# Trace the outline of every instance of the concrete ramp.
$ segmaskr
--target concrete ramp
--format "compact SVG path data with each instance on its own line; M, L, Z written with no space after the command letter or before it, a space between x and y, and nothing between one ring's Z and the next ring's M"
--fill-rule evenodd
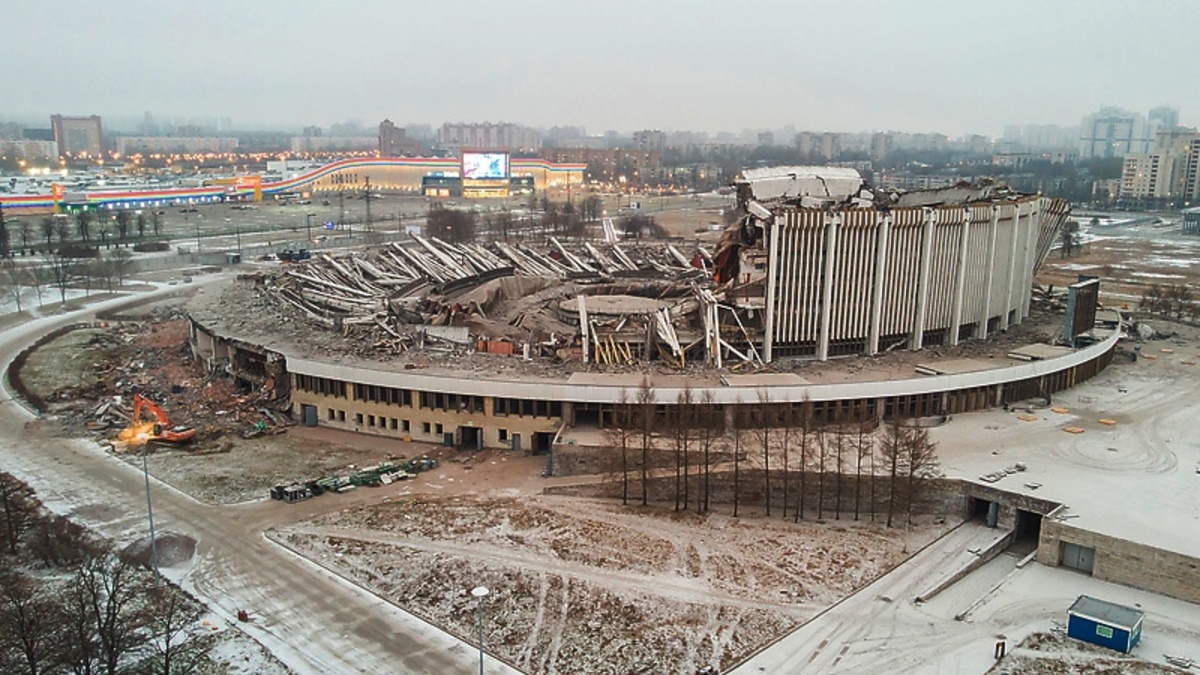
M949 551L949 555L939 567L929 586L914 599L918 602L926 602L941 592L999 555L1010 546L1016 531L997 528L989 528L981 523L970 521L961 526L954 540L958 545L958 549Z

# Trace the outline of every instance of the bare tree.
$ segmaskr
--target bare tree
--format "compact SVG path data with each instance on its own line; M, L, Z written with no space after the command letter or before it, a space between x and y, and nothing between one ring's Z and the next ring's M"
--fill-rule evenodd
M650 448L656 421L656 412L655 393L650 384L648 376L644 376L637 392L636 403L638 414L638 428L640 437L641 457L641 502L643 506L648 505L648 477Z
M41 507L41 502L36 496L32 488L9 473L0 473L0 516L3 520L0 534L3 538L3 547L10 554L15 554L24 536L33 526Z
M65 303L65 297L66 289L76 280L79 275L80 264L78 259L63 255L59 251L48 249L43 255L44 269L51 285L58 289L61 302Z
M773 428L775 424L772 405L769 392L765 389L759 389L757 393L758 403L754 410L755 426L755 436L762 449L762 464L764 472L764 490L765 514L768 518L771 514L770 455Z
M872 453L874 445L868 418L864 415L858 415L856 427L856 436L854 444L855 458L855 500L854 519L859 521L862 503L862 476L864 459Z
M7 673L21 672L36 675L53 672L59 665L57 661L61 653L61 611L54 595L34 579L12 571L0 572L0 668ZM17 657L12 659L3 657L8 653Z
M28 537L27 548L34 559L49 567L72 567L80 564L89 557L99 555L103 552L104 548L101 542L92 538L83 527L62 516L50 513L39 518Z
M835 519L840 520L842 510L843 490L844 453L847 439L843 424L844 420L839 415L834 430L835 434L834 453L835 468L833 473L835 481Z
M64 244L70 236L70 224L65 216L58 216L53 222L56 234L59 240L60 246Z
M929 436L928 431L924 428L910 428L905 446L907 456L906 467L906 521L911 527L914 506L926 496L926 489L933 479L941 475L941 469L936 454L936 445Z
M93 215L90 211L83 209L76 214L76 222L78 234L80 238L85 244L90 241L91 227L93 220ZM60 240L65 240L60 233Z
M679 510L681 506L686 511L689 507L689 455L690 445L693 435L693 428L696 422L694 393L689 383L678 395L671 417L675 444L675 463L676 467L675 484L675 510Z
M11 257L0 260L0 286L13 298L18 314L22 311L22 298L24 290L26 271Z
M894 517L901 505L902 495L902 486L900 482L907 469L908 454L905 450L909 435L908 429L898 416L890 420L886 427L880 446L880 451L886 464L888 486L887 490L886 523L887 527L893 527Z
M723 426L723 420L714 420L706 419L706 413L697 414L697 439L702 455L701 459L703 475L702 484L702 511L708 512L710 504L710 491L711 469L713 460L711 452L720 435L720 430ZM700 406L705 411L712 411L717 408L711 390L706 389L700 398Z
M734 410L733 444L734 448L733 503L733 516L738 518L740 502L740 474L743 436L746 432L744 427L748 423L747 414L739 398Z
M606 428L605 432L611 446L620 450L620 469L622 485L622 504L627 506L629 497L629 453L631 436L634 432L635 421L627 390L621 389L619 403L614 407L611 422Z
M29 248L29 243L32 236L32 225L27 221L23 219L19 222L18 228L22 246L22 255L24 255Z
M817 520L823 519L824 515L825 478L826 478L827 459L829 452L829 436L826 426L822 424L816 428L814 436L814 443L818 465L817 476Z
M161 229L162 225L161 220L161 214L160 210L154 210L151 215L151 225L153 233L156 238L161 235Z
M47 249L51 246L53 237L56 231L56 223L54 217L47 216L40 221L41 232L43 237L45 240Z
M150 635L149 646L151 652L150 667L147 672L157 675L191 675L199 671L206 662L213 643L200 636L188 635L205 613L204 607L188 596L180 589L168 584L162 584L151 592L148 610Z
M118 248L111 253L108 261L111 267L112 273L117 279L119 286L124 286L125 280L129 274L133 264L132 257L132 253L126 248Z
M97 640L98 671L104 675L120 675L122 659L144 646L149 641L148 629L151 620L144 601L153 588L137 566L111 554L89 558L81 565L76 574L76 581L82 592L86 611L90 612Z
M139 240L144 238L147 225L147 218L144 212L138 211L136 217L136 227Z
M131 212L122 209L117 212L115 218L117 229L118 241L123 242L128 238L129 230L132 219Z
M800 408L796 422L799 427L800 438L799 443L800 456L799 460L800 474L796 508L793 514L795 523L804 518L805 508L805 501L807 497L807 475L809 471L812 441L811 432L813 425L813 404L806 394L800 404Z

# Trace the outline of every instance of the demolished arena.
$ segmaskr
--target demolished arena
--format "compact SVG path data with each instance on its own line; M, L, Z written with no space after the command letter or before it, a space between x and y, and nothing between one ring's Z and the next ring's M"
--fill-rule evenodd
M212 371L224 371L251 387L271 387L302 423L467 447L501 447L546 453L565 428L611 425L615 408L647 390L662 414L682 396L691 396L717 425L733 424L735 406L763 401L811 405L813 414L829 418L853 409L855 415L936 417L1047 396L1093 376L1109 364L1119 331L1089 327L1083 339L1053 333L1038 339L1017 331L1030 315L1033 280L1071 209L1065 201L1018 193L999 182L911 192L876 191L852 168L787 167L746 171L736 184L739 211L711 251L698 242L589 240L500 241L453 244L428 236L241 275L232 285L202 290L189 306L192 352ZM956 354L964 344L979 345L993 354ZM939 362L935 350L953 357Z

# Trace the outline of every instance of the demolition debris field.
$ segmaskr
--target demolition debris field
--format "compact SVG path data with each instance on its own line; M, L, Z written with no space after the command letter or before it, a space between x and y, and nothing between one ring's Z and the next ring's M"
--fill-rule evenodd
M523 671L534 673L690 672L706 665L728 666L900 562L911 551L936 537L946 526L928 525L903 532L851 521L823 524L736 520L723 515L682 514L659 508L626 507L610 502L541 496L491 497L424 495L350 509L276 531L272 536L330 569L351 578L385 598L469 640L476 634L476 603L466 590L482 584L491 590L485 605L485 645Z

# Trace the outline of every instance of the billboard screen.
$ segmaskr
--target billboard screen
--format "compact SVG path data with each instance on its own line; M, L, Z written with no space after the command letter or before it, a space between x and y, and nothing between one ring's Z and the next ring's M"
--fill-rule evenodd
M501 180L509 178L509 154L504 152L463 152L462 157L462 179L467 180Z

